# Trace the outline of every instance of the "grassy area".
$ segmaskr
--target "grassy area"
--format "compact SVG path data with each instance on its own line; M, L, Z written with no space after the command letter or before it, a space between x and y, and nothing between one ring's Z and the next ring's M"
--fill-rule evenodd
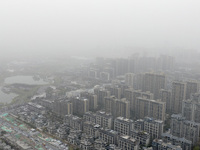
M18 103L28 101L30 101L31 97L35 95L37 91L40 86L36 86L32 88L28 91L24 91L16 88L16 89L12 91L17 94L19 95L13 99L11 103L12 104L17 102Z
M72 146L69 146L69 150L74 150Z
M196 146L192 149L195 150L200 150L200 147L198 146Z

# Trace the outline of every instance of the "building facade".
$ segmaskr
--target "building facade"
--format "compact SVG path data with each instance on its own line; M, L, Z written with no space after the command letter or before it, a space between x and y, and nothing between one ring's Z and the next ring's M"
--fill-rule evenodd
M186 84L182 82L173 82L172 85L172 96L171 103L174 105L171 105L171 112L175 114L181 113L182 109L182 101L185 100L186 90Z
M133 138L129 136L125 135L121 136L119 138L119 145L118 143L119 148L123 149L124 150L139 150L139 142Z
M165 102L164 102L152 100L140 97L136 98L136 107L135 114L138 120L139 119L146 117L151 117L159 120L163 120L164 122L165 118L166 104Z
M156 100L160 98L159 95L160 97L159 91L160 93L160 89L164 89L165 87L165 75L161 74L151 73L145 73L144 76L144 82L143 91L149 91L154 94L154 99L156 99Z
M200 124L192 121L186 120L182 115L178 114L173 114L171 117L171 130L170 130L172 135L180 138L184 137L186 139L193 142L192 143L194 146L199 140L200 132L199 134L200 130Z
M114 122L114 130L118 132L119 134L130 135L130 131L133 130L134 124L133 125L133 120L128 119L121 117L117 117Z
M171 113L171 91L166 90L162 89L160 91L160 97L161 101L166 103L166 113L169 113L167 114Z

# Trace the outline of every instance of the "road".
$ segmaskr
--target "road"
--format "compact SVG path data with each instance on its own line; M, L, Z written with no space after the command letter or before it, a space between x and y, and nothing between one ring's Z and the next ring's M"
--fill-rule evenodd
M22 128L13 124L13 123L6 120L1 117L0 119L0 123L1 127L4 126L8 128L9 128L14 131L14 134L19 134L23 135L29 139L33 142L34 142L36 146L37 146L37 145L41 147L45 150L64 150L64 148L58 147L55 146L46 141L43 141L43 140L39 138L38 134L40 133L39 131L33 132L31 132L31 128L26 125L26 128ZM12 112L11 110L7 112L6 113ZM3 115L5 112L2 114L0 114L1 115ZM45 147L44 145L43 143L45 143ZM42 132L41 134L43 134Z

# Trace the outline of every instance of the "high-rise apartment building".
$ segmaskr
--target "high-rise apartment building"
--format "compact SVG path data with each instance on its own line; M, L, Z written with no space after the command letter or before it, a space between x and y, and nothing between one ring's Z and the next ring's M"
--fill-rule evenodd
M111 96L110 91L104 89L100 89L96 88L95 90L94 88L94 94L97 95L97 103L101 109L102 108L106 105L105 104L104 98L107 97Z
M182 101L185 100L186 90L186 84L182 82L173 82L172 85L172 95L171 104L172 102L171 108L171 112L175 114L181 113L182 109Z
M170 113L171 111L171 92L167 90L161 89L160 92L160 97L161 101L166 103L166 113Z
M136 73L137 70L136 65L137 65L136 58L129 58L128 61L128 72L131 73Z
M115 106L114 110L115 114L112 114L116 117L120 116L126 118L130 118L130 102L128 101L124 98L119 100L118 98L115 102Z
M192 100L184 100L182 104L182 116L186 118L188 120L193 121L199 123L200 123L200 103L196 101Z
M92 111L96 109L98 105L97 104L97 95L90 93L86 92L82 92L81 95L81 97L83 97L89 100L89 110Z
M174 57L165 55L161 55L160 58L161 62L160 60L161 69L164 70L173 70L174 68Z
M128 73L126 74L125 75L125 84L130 87L133 88L134 82L134 75L136 74L132 73Z
M121 98L122 90L120 87L116 86L107 86L105 87L109 92L110 90L110 95L113 96L114 96L119 99Z
M165 87L165 75L161 74L149 73L145 73L144 76L144 80L143 91L149 91L154 94L154 99L159 99L160 93L159 95L160 89L164 89Z
M57 114L63 116L68 115L73 113L73 105L71 101L69 100L55 100L57 101L53 101L52 104L52 109L53 107L52 111Z
M113 111L115 106L114 107L114 102L116 98L115 96L109 96L111 97L106 97L104 98L105 104L105 109L106 113L110 113L112 114L115 113L111 111Z
M138 60L138 64L137 68L138 66L138 71L141 72L147 72L156 70L157 67L156 62L156 58L154 57L149 57L143 56L145 57L140 57Z
M182 116L186 118L188 120L189 120L193 121L194 119L194 117L195 113L194 115L195 109L195 102L192 101L188 99L189 100L184 100L182 103Z
M144 79L144 74L142 73L137 73L139 74L135 74L134 83L134 85L133 86L135 90L142 90L143 89Z
M140 97L139 96L136 100L136 110L135 114L137 118L137 119L141 119L145 117L151 117L155 119L162 120L164 121L165 120L165 116L166 104L165 102L157 101L144 98Z
M91 78L97 78L98 76L98 70L97 70L93 68L91 68L88 73L88 76Z
M130 103L131 116L134 116L135 117L136 113L135 115L136 109L136 101L137 97L142 97L148 99L153 99L153 94L148 91L147 92L143 92L140 90L127 89L125 90L125 94L124 94L126 99L131 102Z
M100 72L100 79L104 81L109 81L110 79L110 74L107 72Z
M128 68L129 64L128 59L120 58L118 59L116 59L115 62L115 66L116 76L123 75L126 73L128 73Z
M191 98L191 94L197 93L198 91L198 82L196 81L187 81L186 84L186 99L190 99Z
M139 98L136 98L136 104L135 115L137 119L141 119L148 116L149 114L150 105L150 101L151 100L140 97L137 97Z
M107 113L111 113L114 117L115 118L121 116L121 117L130 118L130 102L125 99L126 98L121 99L117 99L113 96L109 97L106 97L105 100L105 109Z
M173 136L180 137L184 136L183 135L183 130L182 132L183 127L183 123L185 120L186 119L179 114L173 114L171 117L171 125L169 126L171 126L170 130Z
M153 118L156 119L164 121L165 119L166 107L166 103L164 102L152 100L150 102L149 114L148 116Z
M84 114L89 111L89 100L85 98L81 97L75 97L75 99L74 97L72 101L73 103L73 112L74 114L82 116Z

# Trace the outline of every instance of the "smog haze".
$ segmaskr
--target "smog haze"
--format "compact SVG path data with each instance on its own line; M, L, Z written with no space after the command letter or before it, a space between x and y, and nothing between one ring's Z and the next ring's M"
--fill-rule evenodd
M200 11L200 2L196 0L192 1L183 0L171 1L154 1L156 0L146 1L141 0L135 1L102 0L100 1L84 0L70 1L36 0L32 1L22 0L13 1L8 0L0 2L0 42L0 46L1 56L5 56L9 57L16 56L53 56L57 55L64 56L70 55L81 56L123 57L127 57L136 51L142 51L159 53L172 53L176 50L188 50L198 51L200 46L200 21L199 17Z

